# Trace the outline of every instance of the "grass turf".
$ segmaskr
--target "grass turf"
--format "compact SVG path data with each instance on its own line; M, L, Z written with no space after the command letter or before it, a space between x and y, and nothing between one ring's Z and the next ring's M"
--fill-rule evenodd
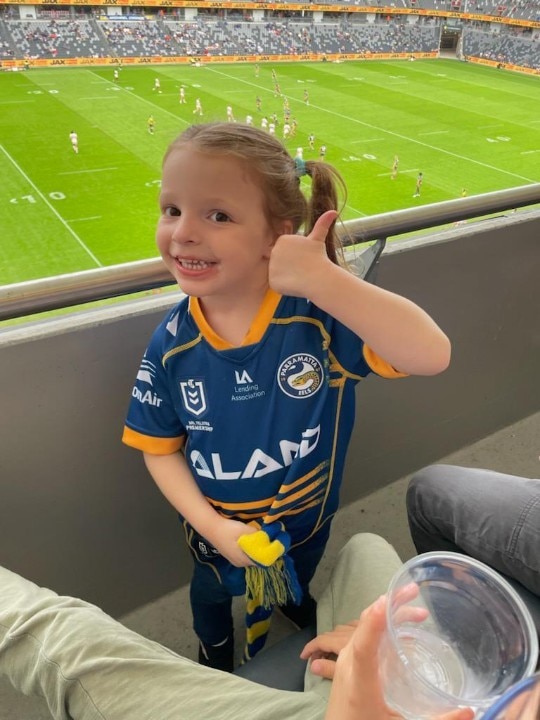
M448 60L377 62L261 64L259 78L250 64L122 68L118 84L113 81L113 68L44 69L0 74L0 169L3 179L0 201L0 285L156 256L154 239L161 160L169 141L197 117L193 114L195 97L200 97L204 112L202 121L225 120L226 105L231 104L237 121L251 114L258 125L262 116L276 112L282 124L283 100L274 95L271 69L276 71L282 93L290 99L291 115L298 121L297 135L286 143L292 155L302 145L305 159L317 158L321 144L327 147L326 160L340 168L349 188L345 219L461 197L462 190L473 195L540 181L540 123L537 112L540 100L539 78ZM420 198L413 198L417 172L425 174ZM71 130L78 132L80 153L74 154L68 137ZM394 181L390 176L394 154L400 157L399 174ZM155 135L146 131L149 114L156 119ZM187 104L179 104L179 86L184 85ZM316 135L315 150L309 150L307 136ZM155 76L160 78L162 93L153 90ZM262 112L256 112L255 96L262 99ZM307 88L309 105L303 100Z

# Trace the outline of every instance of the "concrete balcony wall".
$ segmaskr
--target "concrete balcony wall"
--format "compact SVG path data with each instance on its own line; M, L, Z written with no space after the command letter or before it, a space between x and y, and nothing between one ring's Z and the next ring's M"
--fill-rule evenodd
M121 615L189 581L191 564L176 517L147 474L140 455L120 444L123 421L133 382L145 344L172 299L164 295L28 326L0 332L0 376L2 380L2 405L0 443L0 563L43 584L97 603L111 614ZM437 377L386 381L372 376L358 386L358 413L343 484L342 503L350 502L540 409L540 281L540 213L526 213L459 228L418 241L394 243L381 259L377 283L412 299L428 310L454 342L451 369Z

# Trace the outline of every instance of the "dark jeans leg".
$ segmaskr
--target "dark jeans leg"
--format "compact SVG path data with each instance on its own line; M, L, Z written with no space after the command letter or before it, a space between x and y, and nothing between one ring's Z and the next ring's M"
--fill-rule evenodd
M233 638L232 596L225 586L220 583L214 571L211 567L195 562L195 567L190 587L190 597L193 616L193 626L195 632L204 645L218 645L229 637Z
M443 465L434 465L423 469L412 477L407 494L407 513L412 538L418 553L441 550L465 553L485 563L516 580L536 595L540 595L540 480L528 479L481 469L474 469Z

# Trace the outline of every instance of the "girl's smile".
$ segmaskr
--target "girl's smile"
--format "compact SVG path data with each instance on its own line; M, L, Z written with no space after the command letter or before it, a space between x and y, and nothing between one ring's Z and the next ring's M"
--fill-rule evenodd
M215 266L216 263L201 260L177 257L176 262L180 272L184 272L190 275L194 275L199 274Z

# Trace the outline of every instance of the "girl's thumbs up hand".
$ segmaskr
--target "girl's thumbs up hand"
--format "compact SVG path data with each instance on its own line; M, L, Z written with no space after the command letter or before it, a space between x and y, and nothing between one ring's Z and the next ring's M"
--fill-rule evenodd
M338 216L337 211L331 210L324 213L319 217L308 236L300 235L286 234L279 236L272 249L269 262L269 279L270 287L280 294L299 297L310 297L310 289L323 277L325 272L332 263L327 255L325 242L329 231Z

